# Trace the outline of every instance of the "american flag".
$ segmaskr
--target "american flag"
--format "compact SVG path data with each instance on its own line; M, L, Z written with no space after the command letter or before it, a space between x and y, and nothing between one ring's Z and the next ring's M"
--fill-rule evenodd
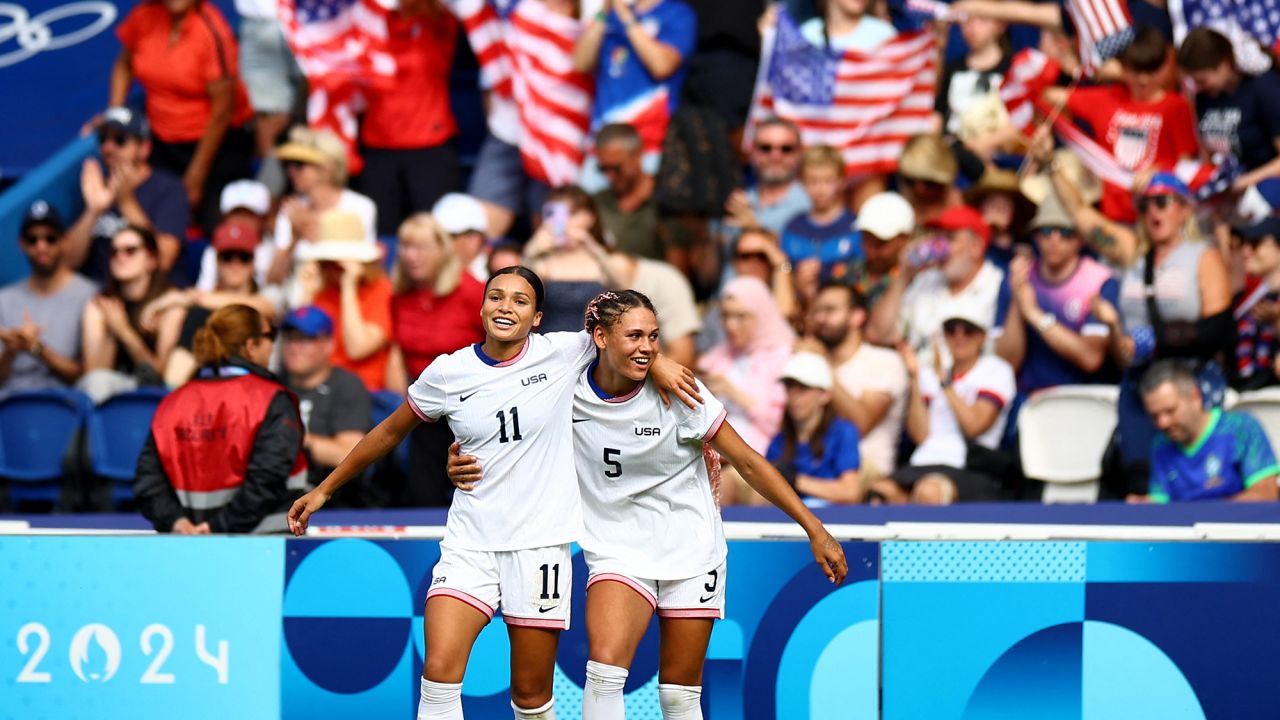
M579 20L550 11L541 0L519 0L505 17L485 0L450 0L449 6L462 22L480 64L482 85L495 94L513 100L518 108L519 127L517 131L523 164L530 177L553 186L571 183L577 179L588 143L593 86L592 76L574 70L572 60L573 49L581 32Z
M1054 84L1061 72L1060 63L1034 48L1025 48L1014 55L1000 88L1000 96L1008 111L1011 124L1030 137L1035 131L1035 108L1042 106L1038 98L1044 90Z
M907 139L930 130L937 70L936 43L931 32L902 33L869 53L835 51L813 46L802 36L794 19L784 9L778 13L776 25L766 33L749 125L774 114L798 124L805 145L828 145L841 149L849 175L893 172ZM752 134L750 125L744 139L749 146Z
M1066 0L1065 9L1075 26L1082 64L1086 73L1091 73L1106 61L1114 57L1133 40L1134 31L1126 0Z
M1257 40L1266 48L1273 48L1280 39L1280 0L1176 0L1168 5L1176 41L1180 42L1189 29L1207 25L1223 31L1230 37L1234 34L1233 27Z
M363 103L362 89L376 83L391 83L395 75L395 61L388 51L387 11L373 0L279 0L278 14L285 37L308 81L310 90L307 113L310 126L332 130L347 143L351 173L358 173L362 164L356 151L358 132L357 114Z

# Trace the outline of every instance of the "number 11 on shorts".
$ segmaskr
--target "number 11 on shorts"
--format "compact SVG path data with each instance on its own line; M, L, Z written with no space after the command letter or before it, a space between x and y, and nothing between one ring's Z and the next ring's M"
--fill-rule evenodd
M552 564L544 564L539 567L542 574L542 591L540 597L541 600L555 599L556 600L560 599L560 594L558 590L559 583L560 569L559 563Z

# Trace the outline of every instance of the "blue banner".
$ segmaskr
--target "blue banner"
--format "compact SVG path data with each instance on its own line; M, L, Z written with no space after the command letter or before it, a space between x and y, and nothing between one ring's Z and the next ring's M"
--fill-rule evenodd
M280 716L280 678L279 629L284 543L283 539L166 538L0 537L0 720L55 718L59 720L165 720L179 716L187 720L277 720Z

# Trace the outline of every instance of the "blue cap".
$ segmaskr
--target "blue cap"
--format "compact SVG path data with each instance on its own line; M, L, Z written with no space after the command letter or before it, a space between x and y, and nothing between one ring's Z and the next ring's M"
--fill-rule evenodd
M59 234L65 232L65 225L59 213L46 200L36 200L30 206L24 215L20 227L20 232L25 234L29 228L38 225L46 225L52 228Z
M1270 216L1252 225L1244 227L1240 227L1236 229L1236 233L1243 239L1247 241L1257 241L1271 235L1275 241L1280 242L1280 217Z
M115 106L107 109L103 114L102 121L103 127L112 127L120 130L130 136L142 139L150 138L150 131L149 124L143 112L124 106Z
M333 335L333 324L331 318L324 311L313 305L298 308L289 313L283 324L283 330L295 330L310 338Z
M1185 200L1191 200L1191 193L1187 185L1174 174L1167 172L1160 172L1153 175L1142 195L1146 197L1163 194L1174 194Z

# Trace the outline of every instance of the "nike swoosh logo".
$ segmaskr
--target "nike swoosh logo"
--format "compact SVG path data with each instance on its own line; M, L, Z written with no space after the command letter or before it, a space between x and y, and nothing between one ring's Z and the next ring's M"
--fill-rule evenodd
M706 596L700 597L699 602L702 603L706 603L711 600L714 596L714 594Z
M555 609L554 607L541 607L537 610L540 614L544 614L551 611Z
M464 402L471 397L475 395L479 391L476 391L468 395L459 395L459 402Z
M573 418L572 421L574 424L582 422L589 421L589 418L580 419L576 418Z

